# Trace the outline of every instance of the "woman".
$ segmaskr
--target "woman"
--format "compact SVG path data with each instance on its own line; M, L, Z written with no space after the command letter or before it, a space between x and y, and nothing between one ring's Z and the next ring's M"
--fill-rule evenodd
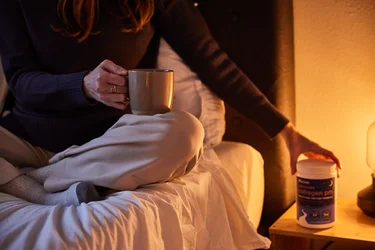
M92 184L120 190L133 189L140 185L168 180L186 174L196 163L201 152L203 136L202 127L194 117L184 112L171 112L166 114L146 117L126 115L127 99L127 85L124 77L127 73L127 69L155 67L159 40L162 36L184 60L189 67L197 73L201 80L225 101L258 124L272 138L280 132L289 148L292 174L296 172L296 161L301 152L309 156L332 159L340 166L339 160L332 153L298 133L294 126L275 108L218 46L212 37L202 17L189 0L127 0L123 1L71 0L42 1L36 6L35 1L19 0L3 0L0 12L0 52L10 91L16 100L12 113L1 121L0 138L2 142L0 167L4 176L0 182L0 191L8 193L33 202L44 204L77 204L99 198ZM41 168L25 175L19 167ZM22 158L14 151L14 147L23 148ZM124 169L116 168L119 162L125 165Z

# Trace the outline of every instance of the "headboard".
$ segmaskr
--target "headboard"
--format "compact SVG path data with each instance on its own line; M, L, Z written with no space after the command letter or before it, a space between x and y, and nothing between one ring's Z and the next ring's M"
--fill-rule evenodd
M238 0L197 0L198 8L206 20L214 36L223 50L227 52L229 56L250 78L267 97L291 122L295 123L295 95L294 72L293 11L293 0L274 0L260 1ZM230 107L226 105L226 114L227 126L224 140L237 141L247 143L261 152L265 162L265 198L262 218L259 232L267 236L269 226L294 202L295 197L294 190L295 181L290 172L288 152L280 135L271 141L248 119L241 115Z
M7 88L5 76L2 67L2 63L0 58L0 116L1 116L4 105L6 94L7 96Z

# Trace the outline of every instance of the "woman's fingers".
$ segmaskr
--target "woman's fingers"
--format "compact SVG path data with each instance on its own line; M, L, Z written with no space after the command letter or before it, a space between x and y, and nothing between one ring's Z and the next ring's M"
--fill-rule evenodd
M336 166L337 173L337 177L340 177L340 171L342 168L342 167L338 158L330 151L323 148L321 148L318 150L317 150L302 153L309 158L326 160L330 160L334 162L335 162Z
M303 153L306 156L310 158L314 158L325 159L331 160L336 163L337 167L341 169L341 165L339 159L330 151L323 148L319 146L315 147L308 151Z
M127 74L127 70L126 70L120 66L107 59L100 64L100 67L113 74L121 75L125 75Z
M128 87L126 86L119 86L115 85L107 84L107 88L106 86L104 91L101 92L103 93L120 94L127 94L128 92Z
M124 76L117 75L115 74L109 73L106 80L107 83L120 86L126 86L126 80Z
M331 160L336 163L338 176L339 176L339 171L342 167L338 158L330 151L323 148L318 144L301 135L291 123L288 123L281 132L284 139L288 148L290 154L291 168L292 174L294 174L296 170L296 166L298 158L300 154L304 154L309 158L322 159L327 160Z
M98 90L100 92L104 92L108 90L110 90L108 89L113 86L110 85L115 85L118 87L124 87L127 89L126 79L122 76L113 74L109 72L102 70L100 70L97 77L95 82Z
M113 102L121 102L125 103L129 100L128 99L126 95L122 93L123 94L107 93L102 93L104 94L100 94L100 99L103 100Z
M116 109L125 110L129 104L127 103L120 102L116 102L110 101L102 100L103 103L108 106L116 108Z
M329 160L331 159L327 156L319 154L312 152L306 152L304 153L303 153L306 157L316 159Z
M128 92L127 81L125 76L127 75L127 70L109 60L105 60L97 66L94 70L90 72L84 77L83 82L83 88L85 93L88 98L91 98L101 102L108 106L123 110L128 106L128 100L127 96Z
M128 92L128 88L124 78L120 76L111 74L107 72L101 72L97 79L95 83L96 87L96 91L103 94L107 93L120 94L127 94Z

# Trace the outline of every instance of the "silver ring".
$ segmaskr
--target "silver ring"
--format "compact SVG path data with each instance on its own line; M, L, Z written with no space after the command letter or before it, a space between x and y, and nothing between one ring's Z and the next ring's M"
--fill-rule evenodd
M116 85L113 85L110 89L110 93L116 93L117 91L117 89Z

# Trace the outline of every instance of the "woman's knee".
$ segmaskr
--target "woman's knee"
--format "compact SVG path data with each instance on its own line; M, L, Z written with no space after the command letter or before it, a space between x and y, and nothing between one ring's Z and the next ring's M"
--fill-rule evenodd
M175 146L178 145L178 149L186 152L193 151L199 151L203 144L204 134L204 130L202 125L200 121L196 117L189 113L182 111L174 111L167 114L173 118L173 123L170 125L168 133L168 140L170 144Z
M202 125L198 119L189 113L182 111L175 111L163 114L172 120L172 121L169 125L163 145L162 151L168 159L176 161L176 164L181 166L181 167L185 168L185 172L189 172L195 165L199 158L202 152L203 148L204 130Z

